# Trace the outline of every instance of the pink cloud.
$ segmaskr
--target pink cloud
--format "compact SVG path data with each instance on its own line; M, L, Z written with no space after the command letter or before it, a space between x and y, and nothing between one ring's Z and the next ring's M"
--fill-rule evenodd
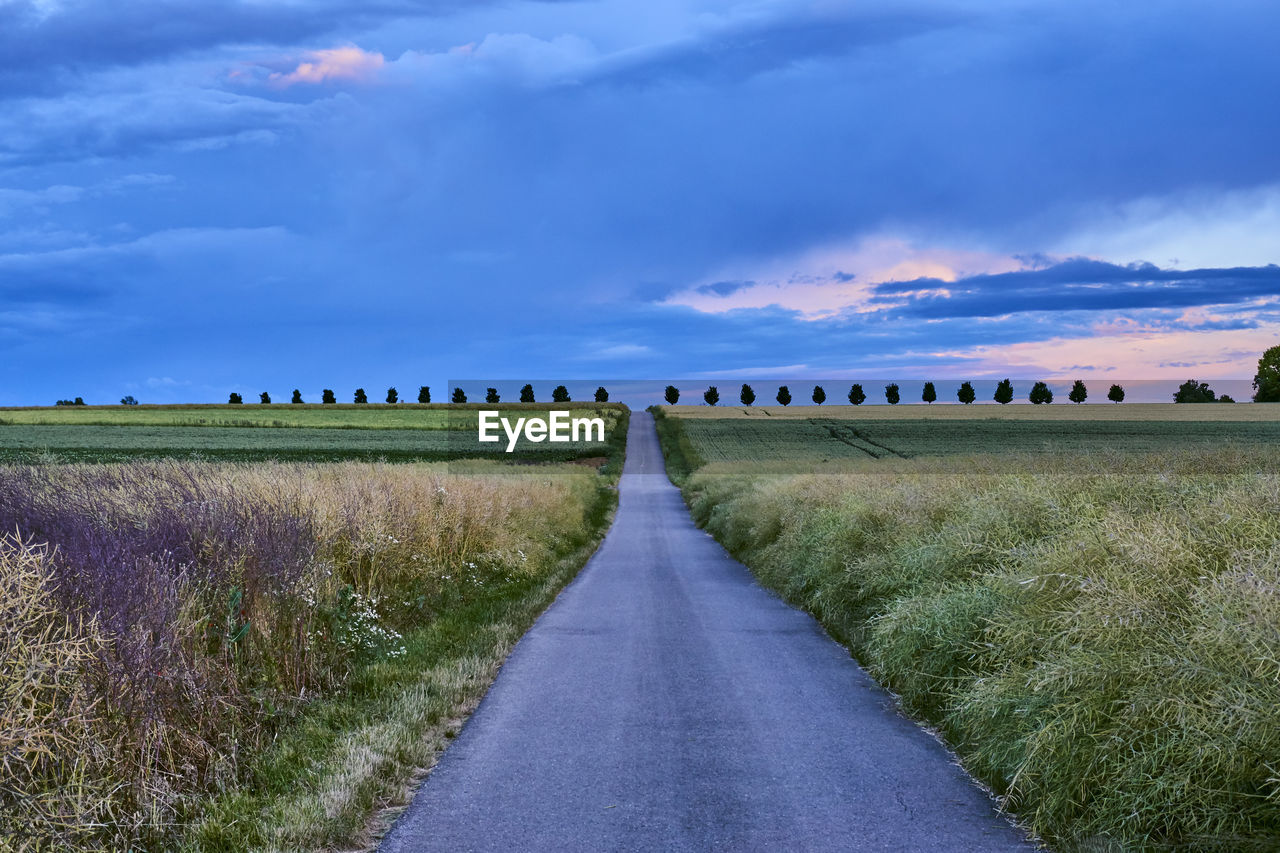
M299 84L318 84L338 80L366 81L373 78L386 63L382 53L367 52L353 45L310 52L291 72L272 72L268 78L273 85L283 88Z
M1251 377L1256 369L1259 354L1280 339L1280 324L1272 323L1249 329L1180 330L1131 321L1100 324L1093 327L1093 336L1086 338L1055 338L993 346L982 346L931 353L930 357L966 359L972 365L975 373L1002 374L1016 368L1029 375L1034 373L1047 379L1115 376L1152 379L1185 379L1192 375L1202 379ZM1097 365L1095 370L1079 369L1081 365Z
M891 306L871 300L874 284L892 281L912 281L925 278L948 282L976 274L1009 272L1024 268L1023 261L1006 255L940 246L919 246L899 237L885 235L867 238L852 246L835 246L813 250L800 256L723 270L716 276L668 297L667 304L684 305L709 314L745 308L761 308L774 305L800 312L805 319L819 320L841 312L866 313L885 310ZM722 295L707 289L706 284L720 280L750 280L752 284ZM946 287L911 292L912 296L926 292L949 297Z

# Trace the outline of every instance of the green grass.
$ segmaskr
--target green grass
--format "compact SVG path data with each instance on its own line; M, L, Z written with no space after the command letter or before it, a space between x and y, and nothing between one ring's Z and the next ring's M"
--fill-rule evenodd
M829 418L668 418L679 423L691 469L708 462L827 461L991 453L1046 454L1095 450L1138 452L1218 447L1227 444L1275 445L1280 442L1280 420L1255 422L1120 420L994 420L880 419L865 421Z
M245 427L285 428L290 427L333 428L446 430L450 428L451 415L457 415L451 406L409 404L383 405L256 404L224 405L75 406L15 408L0 408L0 425L45 425Z
M84 406L0 408L0 425L184 426L189 427L289 428L430 430L474 429L477 411L484 409L513 413L557 409L572 409L581 416L597 413L607 418L616 418L621 405L573 402L565 404L534 403L464 404L267 404L216 405L212 404L119 406Z
M0 462L28 463L45 461L116 462L139 458L192 457L223 461L340 461L344 460L441 461L480 457L512 461L557 462L616 455L625 439L627 409L621 405L560 404L497 405L503 415L520 416L562 408L572 409L575 417L602 417L606 423L606 446L584 442L552 445L522 442L513 454L504 453L505 443L481 444L475 441L477 411L486 406L285 406L149 407L65 407L0 411Z
M709 418L714 419L732 418L802 420L812 418L865 421L886 420L926 420L937 421L960 420L1071 421L1203 421L1248 422L1280 420L1280 405L1236 404L1113 403L1095 402L1078 405L1062 402L1046 405L1017 402L1007 405L982 402L967 406L953 403L924 404L908 402L896 405L866 403L862 405L832 404L820 406L798 405L784 407L779 405L745 407L732 405L711 406L697 405L661 406L666 413L685 419Z
M583 529L561 543L561 556L550 572L488 589L465 605L444 612L419 629L404 632L405 657L379 660L357 670L342 693L314 701L255 763L246 783L220 796L205 808L203 819L187 832L182 849L217 851L267 850L272 851L325 850L367 846L383 833L412 796L417 783L445 749L488 688L511 648L593 553L612 518L617 493L603 483Z
M937 727L974 774L989 784L1027 825L1061 851L1274 851L1280 836L1280 462L1275 423L870 419L663 417L657 423L669 472L682 489L696 521L789 601L811 612L882 682L898 694L905 709Z
M0 553L0 588L28 592L9 607L32 618L0 621L0 651L8 684L19 684L18 703L0 718L0 743L15 747L18 761L0 768L0 800L20 795L27 811L0 810L0 851L34 834L45 849L321 850L367 846L391 817L386 808L407 803L414 786L483 695L511 647L594 551L615 508L630 411L613 405L605 444L568 448L588 465L546 465L565 451L475 457L473 427L453 431L54 425L0 426L0 435L39 429L86 435L88 457L259 455L270 464L248 465L179 461L0 467L0 484L20 535L45 537ZM151 586L128 584L123 602L93 599L103 614L177 601L176 616L158 608L149 633L103 634L97 621L71 620L53 593L54 577L36 578L31 566L51 568L108 535L76 536L79 528L108 531L144 556L163 551L146 537L187 530L197 565L153 580L172 595L150 596ZM188 677L174 684L149 667L114 693L101 693L102 678L127 644L175 650ZM450 465L310 464L357 450L392 460L401 441L406 460L433 440L450 452ZM372 623L400 632L388 648L343 603L349 590L376 609ZM52 701L36 689L52 666L26 664L58 653L75 665L54 684ZM274 530L304 530L307 535L277 545L277 537L235 533L260 522ZM209 611L245 626L233 635L207 631ZM270 571L290 571L300 560L301 582L276 584ZM145 725L133 726L139 696L153 702ZM116 562L93 559L104 578L116 577ZM44 747L58 738L81 745L55 753ZM364 637L377 652L353 651L352 637Z

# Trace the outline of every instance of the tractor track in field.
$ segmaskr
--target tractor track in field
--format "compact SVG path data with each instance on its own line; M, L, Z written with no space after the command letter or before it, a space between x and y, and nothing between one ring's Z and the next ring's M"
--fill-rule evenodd
M889 446L868 437L851 426L842 425L838 426L829 421L814 419L808 419L811 425L823 427L833 439L859 450L874 458L882 458L886 455L890 455L905 459L909 457L905 454Z

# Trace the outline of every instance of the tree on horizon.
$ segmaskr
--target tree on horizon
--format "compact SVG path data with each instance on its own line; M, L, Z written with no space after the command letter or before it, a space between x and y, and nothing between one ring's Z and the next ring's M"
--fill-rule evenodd
M530 384L525 384L522 388L520 394L520 403L532 403L536 402L533 386Z
M745 406L752 406L756 398L756 395L753 388L748 384L744 383L741 387L740 394L740 403Z
M792 400L792 398L788 386L784 385L779 387L776 397L777 402L783 406L788 406Z
M386 403L390 404L394 404L398 403L398 393L396 387L391 387L387 390L386 399Z
M299 389L294 389L292 394L291 404L301 404L304 402L301 393Z
M677 405L680 394L679 390L673 385L667 385L664 394L664 398L669 405Z
M998 384L992 399L1002 405L1006 405L1012 402L1014 398L1014 390L1010 378L1005 378Z
M855 406L860 405L866 400L866 395L862 385L858 382L851 385L848 397L850 404Z
M456 404L467 403L467 397L464 391L461 387L454 387L452 394L452 402Z
M260 393L260 404L271 404L271 398L268 392L265 391Z
M822 386L818 385L815 385L812 394L812 401L817 405L822 405L826 399L826 393Z
M331 389L323 389L322 394L322 404L336 404L336 397L334 391Z
M957 391L957 399L963 404L968 405L973 403L976 398L976 392L970 381L964 381Z
M1078 404L1083 403L1087 398L1088 394L1087 389L1082 380L1076 379L1068 395L1068 399L1072 402Z
M1115 403L1122 403L1125 397L1125 390L1120 384L1112 384L1108 392L1107 398Z
M1280 402L1280 344L1266 350L1259 359L1257 372L1254 377L1252 386L1255 390L1253 397L1253 402Z
M552 396L552 401L556 403L562 403L571 402L571 398L568 390L565 385L558 385L553 389Z
M431 402L430 387L425 385L420 387L418 395L418 402L421 404L428 404Z
M931 380L924 383L922 391L922 401L930 404L937 399L936 389L934 384Z
M887 403L891 405L897 405L900 400L900 390L897 383L891 383L885 386L885 395Z
M357 388L354 395L353 402L357 404L367 404L368 402L367 394L363 388Z
M609 400L609 394L607 390L604 386L599 386L596 390L594 396L594 401L598 403L607 403Z
M1053 401L1053 392L1045 382L1037 380L1034 384L1028 398L1031 403L1039 405L1042 404L1051 404Z
M709 386L703 395L705 403L709 406L716 406L719 401L719 394L717 386Z
M496 404L500 402L500 396L496 388L491 387L486 389L486 398L485 402L489 404Z
M1183 383L1173 395L1174 403L1207 403L1216 401L1215 393L1208 384L1191 379Z
M229 396L228 403L230 405L236 405L243 404L243 400L241 395L236 392L231 392Z

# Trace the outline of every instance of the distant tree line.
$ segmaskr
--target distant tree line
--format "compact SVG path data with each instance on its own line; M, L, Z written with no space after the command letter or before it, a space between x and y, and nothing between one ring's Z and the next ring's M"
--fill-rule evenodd
M1253 381L1253 402L1280 402L1280 344L1265 351L1258 362L1258 369ZM1172 396L1175 403L1234 402L1230 395L1217 395L1207 383L1191 379L1183 383ZM1035 381L1027 395L1028 402L1038 405L1052 404L1056 396L1046 381ZM992 400L1002 405L1012 403L1018 395L1010 378L998 381ZM1086 402L1089 393L1084 380L1075 379L1067 393L1069 402L1080 404ZM965 380L955 390L957 402L967 405L976 402L977 394L972 382ZM850 405L858 406L868 400L863 384L852 383L846 396ZM884 402L896 406L902 400L902 390L897 382L884 385ZM925 381L922 386L920 400L928 405L938 400L938 389L934 381ZM743 406L754 406L758 394L750 384L742 383L738 399ZM1107 400L1117 404L1126 401L1126 391L1120 384L1111 384L1106 395ZM827 405L829 398L823 385L814 385L809 397L815 405ZM551 401L555 403L571 402L570 392L562 383L551 390ZM774 398L779 405L788 406L794 400L789 385L780 385ZM704 404L718 406L721 398L718 386L709 386L702 393ZM680 398L680 389L673 385L667 385L662 396L668 405L676 405ZM527 383L519 390L520 403L537 402L533 384ZM486 404L500 404L501 396L496 387L485 388ZM466 403L468 398L464 389L455 386L450 395L451 403ZM594 392L594 402L601 403L609 402L609 391L600 385ZM417 403L431 404L430 386L419 387ZM333 389L323 389L321 404L332 405L338 401ZM354 404L369 404L368 396L363 388L356 388L353 397ZM394 386L386 390L386 404L397 404L400 396ZM57 406L85 405L82 397L58 401ZM304 400L299 389L293 389L291 403L302 404ZM243 404L242 395L232 392L227 404ZM127 396L120 400L121 405L138 405L137 399ZM259 396L261 404L272 403L269 393L264 390Z
M1036 405L1053 403L1054 393L1046 382L1036 381L1028 394L1028 401ZM1016 395L1011 379L1005 378L997 384L993 400L1003 406L1013 402ZM977 400L977 392L972 382L964 381L956 388L956 399L965 406ZM1085 402L1088 397L1087 387L1082 380L1076 379L1067 395L1070 401L1077 404ZM846 397L851 405L860 405L868 399L862 383L852 383ZM898 383L889 383L884 388L884 401L890 405L897 405L902 400L902 390ZM742 383L738 399L743 406L753 406L758 396L751 384ZM938 398L935 382L929 381L923 383L920 400L925 403L934 403ZM788 385L780 385L774 398L779 405L788 406L794 400ZM810 396L814 405L825 405L829 397L823 385L814 385ZM720 393L717 386L710 386L702 392L705 405L716 406L720 401ZM1125 389L1117 384L1111 384L1106 398L1116 404L1125 400ZM669 384L664 391L664 400L670 405L676 405L680 398L680 388ZM1264 381L1275 385L1275 392L1280 400L1280 348L1277 348L1275 378ZM532 388L526 384L521 397L521 402L533 402ZM607 395L602 388L597 391L597 402L607 401ZM1268 394L1273 385L1267 383Z

